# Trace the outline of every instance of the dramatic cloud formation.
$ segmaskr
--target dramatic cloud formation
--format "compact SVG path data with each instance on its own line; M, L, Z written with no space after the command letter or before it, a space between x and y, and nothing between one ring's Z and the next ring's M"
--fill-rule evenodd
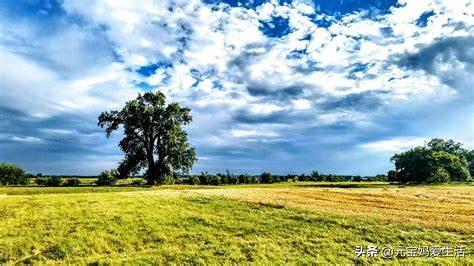
M254 173L266 170L282 173L307 171L317 169L328 173L375 174L388 169L390 155L436 136L452 138L472 147L474 143L473 103L474 65L474 4L470 0L448 1L377 1L331 0L315 1L293 0L253 1L167 0L113 1L95 0L73 1L38 0L21 2L9 1L2 3L0 18L0 151L0 160L17 163L33 172L94 174L103 169L114 167L121 155L115 144L120 136L107 140L96 126L96 116L105 109L119 108L139 92L161 90L171 99L191 108L195 120L189 128L191 142L197 148L199 160L194 171L230 171Z

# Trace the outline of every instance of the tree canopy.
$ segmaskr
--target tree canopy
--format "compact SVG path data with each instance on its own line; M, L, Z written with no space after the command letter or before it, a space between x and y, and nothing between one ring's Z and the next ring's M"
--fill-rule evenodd
M22 169L12 164L4 163L0 163L0 185L26 185L28 182L27 173Z
M407 151L395 155L390 159L395 165L396 171L389 174L391 181L396 181L406 183L441 183L453 181L467 181L471 179L470 168L472 171L473 151L469 151L463 148L461 143L454 142L453 140L446 140L435 138L428 142L423 146L416 147Z
M165 104L166 98L162 92L148 92L128 102L122 110L102 112L98 119L98 125L105 129L107 137L122 126L124 130L124 138L120 141L119 146L126 155L118 167L119 176L125 177L146 168L146 176L148 184L153 184L163 181L165 176L189 171L196 160L195 149L190 147L186 133L182 126L191 123L192 119L189 108L184 108L176 103Z

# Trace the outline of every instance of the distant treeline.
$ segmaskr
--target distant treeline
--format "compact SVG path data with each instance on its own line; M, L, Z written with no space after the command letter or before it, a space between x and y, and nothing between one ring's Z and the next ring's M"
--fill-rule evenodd
M355 182L368 181L387 181L387 175L370 176L348 175L320 174L315 170L309 175L304 173L299 175L292 174L284 175L277 175L265 172L259 175L239 174L233 174L228 171L225 173L210 174L206 172L195 175L182 175L171 177L169 176L164 179L162 184L176 184L199 185L210 185L257 184L268 184L282 182L346 182L351 181ZM46 186L72 186L80 184L79 179L96 179L92 184L101 185L115 185L120 178L118 174L114 171L104 171L98 176L76 176L54 175L43 176L42 174L33 175L29 175L30 178L34 178L36 184ZM146 182L139 180L145 178L142 176L133 176L128 178L136 179L130 185L142 185Z
M268 172L265 172L259 175L238 174L232 174L229 172L223 173L211 174L204 172L198 175L190 175L171 178L165 178L165 184L178 184L201 185L213 185L236 184L266 184L282 182L296 182L298 181L303 182L307 181L318 182L342 182L353 181L357 182L366 181L387 181L387 175L367 176L338 175L330 174L320 174L316 171L314 171L309 175L304 173L299 175L290 174L286 175L275 175Z

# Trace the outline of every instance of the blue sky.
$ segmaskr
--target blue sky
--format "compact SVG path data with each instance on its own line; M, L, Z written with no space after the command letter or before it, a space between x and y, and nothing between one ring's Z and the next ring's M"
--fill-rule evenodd
M5 0L0 6L0 161L15 163L34 173L57 174L93 174L115 167L122 157L117 145L121 135L117 133L109 140L97 125L97 116L104 110L118 109L140 92L162 90L168 98L192 109L194 122L187 128L191 144L197 149L198 159L193 171L258 173L265 170L283 174L308 172L314 169L327 173L371 175L384 172L392 167L389 160L392 154L420 144L433 137L451 138L464 143L467 148L474 148L474 4L470 0L448 1L287 0L274 1L160 0L121 1L89 0L78 1L40 0Z

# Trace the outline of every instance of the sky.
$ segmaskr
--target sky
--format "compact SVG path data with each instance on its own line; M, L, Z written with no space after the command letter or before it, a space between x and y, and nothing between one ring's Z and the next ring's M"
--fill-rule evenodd
M117 146L122 135L119 131L108 139L97 125L97 117L103 111L120 109L126 102L147 91L163 91L168 100L191 108L194 122L187 128L190 144L196 148L198 160L191 173L226 171L254 174L266 171L282 174L318 171L324 173L374 175L394 168L389 159L395 153L417 146L434 137L450 138L463 143L466 148L474 148L474 4L471 0L444 1L372 0L275 0L227 1L207 0L22 0L3 0L0 4L0 161L17 164L32 173L92 175L116 167L123 155Z

